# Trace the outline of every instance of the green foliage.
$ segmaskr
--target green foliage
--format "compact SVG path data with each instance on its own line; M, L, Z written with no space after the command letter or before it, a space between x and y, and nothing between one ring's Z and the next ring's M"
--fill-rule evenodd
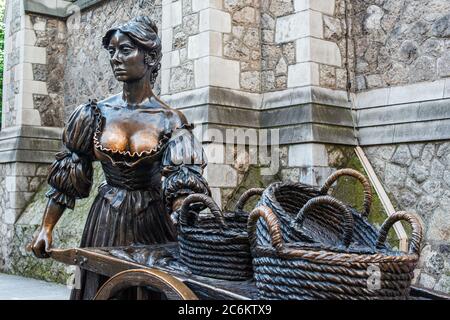
M3 78L4 58L4 40L5 26L4 22L5 6L5 2L4 0L0 0L0 126L1 124L2 102L3 98L2 93L3 95Z

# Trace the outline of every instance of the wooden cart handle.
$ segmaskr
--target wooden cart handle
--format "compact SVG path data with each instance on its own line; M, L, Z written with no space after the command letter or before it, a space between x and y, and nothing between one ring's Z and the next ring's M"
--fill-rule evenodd
M224 218L222 213L220 209L217 205L212 198L204 194L192 194L185 198L181 207L179 219L181 224L186 225L192 225L191 223L193 220L186 216L191 213L189 206L193 203L200 202L206 205L210 209L216 220L219 224L221 228L226 226Z
M252 188L243 193L237 202L235 207L235 211L242 211L244 207L247 202L252 196L259 195L261 196L263 193L265 189L263 188Z
M390 229L396 221L407 221L411 225L412 229L412 233L411 238L409 242L409 254L413 254L420 255L420 250L423 237L423 228L418 218L414 216L414 215L404 211L399 211L388 217L384 222L381 227L377 241L376 246L377 249L381 249L383 247Z
M299 225L301 227L305 218L305 215L315 208L321 206L325 205L329 205L339 210L343 215L343 227L344 241L344 245L348 247L352 241L353 235L354 220L352 214L346 205L340 201L330 196L319 196L309 200L298 213L294 223Z
M273 213L271 209L265 206L259 206L252 211L249 216L248 225L248 229L247 227L250 243L253 249L257 244L256 225L260 217L264 219L267 225L272 244L278 253L279 252L283 251L284 246L281 234L280 226L278 220L277 216Z
M327 178L327 179L320 190L320 193L324 195L327 194L330 188L339 177L344 176L350 176L355 178L359 180L363 186L364 190L364 205L363 203L364 209L363 214L365 217L369 217L372 201L372 190L371 186L369 182L365 176L359 172L353 169L348 168L346 169L342 169L338 170Z

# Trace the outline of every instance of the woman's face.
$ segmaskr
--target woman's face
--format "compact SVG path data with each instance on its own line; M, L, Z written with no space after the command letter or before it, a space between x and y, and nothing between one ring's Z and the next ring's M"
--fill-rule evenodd
M117 30L112 36L109 43L108 48L110 55L110 62L115 76L118 81L129 82L141 79L146 74L148 67L145 63L145 53L137 47L127 35Z

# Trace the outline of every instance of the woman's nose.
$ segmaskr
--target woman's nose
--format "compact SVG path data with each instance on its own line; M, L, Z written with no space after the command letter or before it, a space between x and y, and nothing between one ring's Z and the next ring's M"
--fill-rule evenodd
M114 64L116 64L120 63L119 54L119 53L117 50L112 57L111 60Z

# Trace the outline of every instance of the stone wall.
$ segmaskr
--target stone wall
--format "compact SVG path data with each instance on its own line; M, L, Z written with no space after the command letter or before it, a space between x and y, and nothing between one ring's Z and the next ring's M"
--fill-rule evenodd
M10 244L7 240L12 238L14 231L14 223L16 218L20 216L24 209L32 200L47 175L47 164L25 163L17 162L15 163L9 163L0 165L0 206L1 210L0 229L0 270L8 269L9 259L12 253L20 248Z
M416 213L421 217L424 224L424 245L420 265L421 271L418 283L427 288L450 293L450 221L449 217L450 199L450 142L431 142L429 143L419 143L366 147L365 150L378 176L391 196L397 210L405 210Z
M35 38L34 46L46 49L46 63L32 63L31 65L33 80L35 81L46 82L47 93L37 93L33 94L33 102L34 108L38 110L41 118L41 125L47 127L62 127L64 122L64 115L62 106L64 105L64 88L61 81L64 77L64 72L66 60L64 57L67 55L66 36L66 26L64 22L57 19L34 15L30 15L30 19L34 30Z
M450 2L446 0L425 0L419 1L397 0L371 0L367 1L352 1L353 9L353 27L352 34L355 42L357 85L357 90L369 89L408 84L425 81L431 81L450 76Z
M288 66L296 64L295 47L295 41L288 41L280 45L276 44L275 37L276 22L279 17L294 13L294 1L283 1L273 0L271 1L262 1L261 10L261 26L262 48L262 64L261 68L262 72L261 76L262 80L262 91L264 92L283 89L287 89Z
M79 105L88 102L90 98L100 100L122 91L121 83L114 78L111 68L107 52L102 46L102 38L108 29L115 25L125 22L138 15L148 15L155 21L161 32L161 0L112 0L82 12L80 20L79 27L69 27L67 37L67 49L65 73L63 84L65 93L64 100L64 105L66 109L66 115ZM159 95L160 79L158 76L155 86L155 92Z

